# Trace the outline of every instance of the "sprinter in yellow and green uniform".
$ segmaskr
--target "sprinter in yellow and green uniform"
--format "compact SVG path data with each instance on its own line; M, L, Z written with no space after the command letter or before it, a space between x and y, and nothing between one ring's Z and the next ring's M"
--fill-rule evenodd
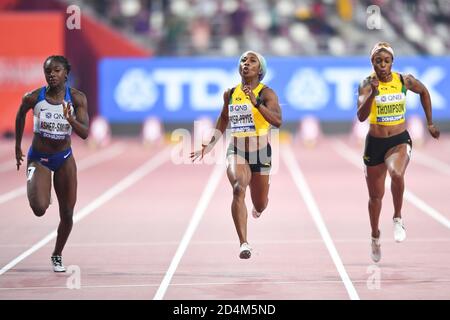
M202 146L201 150L191 152L192 160L202 159L204 155L212 149L230 124L231 135L232 139L227 150L227 175L232 187L233 198L231 207L232 215L240 243L239 258L244 259L250 258L252 249L248 243L247 236L247 209L245 203L245 193L249 186L253 205L252 213L253 217L258 218L267 206L269 188L272 150L269 141L269 133L272 126L279 128L282 122L281 110L276 93L270 88L261 82L267 71L266 61L262 55L253 51L247 51L241 55L238 66L241 77L241 83L234 87L225 91L223 96L224 100L222 111L216 123L216 133L211 139L209 143Z
M440 134L439 129L433 124L430 94L425 86L411 75L404 75L391 71L394 58L394 50L387 42L378 42L371 51L371 61L374 71L371 75L364 79L359 88L357 116L360 121L365 121L368 117L370 126L366 139L364 154L363 158L365 166L366 181L369 193L369 201L368 205L371 227L371 257L374 262L378 262L381 258L379 220L385 188L385 180L387 171L392 179L391 188L394 206L393 222L394 226L394 240L401 243L406 237L406 233L402 218L402 208L404 188L404 175L411 156L412 140L406 128L406 92L409 90L420 95L422 105L425 113L428 130L432 137L437 139Z
M389 82L385 82L379 81L379 85L378 87L379 93L372 102L369 119L369 123L386 126L394 126L405 122L406 104L406 88L403 81L403 75L392 71L392 80ZM375 72L371 76L371 78L376 76Z

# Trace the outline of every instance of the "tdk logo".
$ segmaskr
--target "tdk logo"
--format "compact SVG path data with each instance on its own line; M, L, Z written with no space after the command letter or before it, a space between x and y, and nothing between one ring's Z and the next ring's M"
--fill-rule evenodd
M140 122L148 116L156 116L167 122L177 122L190 121L206 114L212 116L220 111L224 103L224 91L242 82L234 58L166 58L145 59L106 59L100 63L100 113L109 120L115 122ZM327 58L301 59L285 57L270 57L270 67L263 82L276 92L286 121L297 121L302 114L311 113L324 120L336 120L353 119L358 95L358 87L363 79L373 72L365 58ZM412 58L399 66L397 71L407 74L412 74L425 84L432 98L433 108L438 117L444 116L448 118L450 92L445 90L450 74L447 57L424 61ZM396 85L399 91L391 90L390 84L382 87L377 98L377 103L386 104L402 103L406 101L410 111L421 111L420 96L415 94L404 95L401 91L401 84ZM226 96L225 107L236 115L246 114L253 110L253 106L245 96L236 94L231 101ZM241 109L247 104L247 110Z
M152 70L148 70L144 68L130 68L124 72L114 89L114 98L119 108L125 111L144 111L149 110L154 107L159 98L164 104L166 109L173 112L179 110L187 103L192 106L192 109L205 111L210 110L216 110L222 99L223 89L231 83L237 82L235 70L230 71L219 68L198 68L194 69L186 68L156 68Z

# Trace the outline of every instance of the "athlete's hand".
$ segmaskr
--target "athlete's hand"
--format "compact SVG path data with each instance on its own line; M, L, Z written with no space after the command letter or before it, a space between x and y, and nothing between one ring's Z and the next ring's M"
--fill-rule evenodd
M438 127L436 125L432 124L431 125L427 125L428 130L430 134L433 138L438 139L440 135L440 131Z
M250 86L248 85L244 85L242 88L243 91L246 95L251 101L253 105L255 105L257 104L257 100Z
M369 84L370 84L372 91L373 93L374 91L375 95L378 95L379 93L378 89L379 83L379 81L376 76L372 76L374 77L371 77Z
M71 102L66 102L64 99L63 104L63 113L65 118L69 121L71 119L73 119L73 110L74 112L73 106Z
M22 151L20 147L16 147L15 149L15 153L16 161L17 170L19 170L21 164L24 159L24 156Z
M207 150L208 145L206 145L202 144L202 146L201 150L196 150L198 151L191 152L190 157L192 160L192 162L195 162L197 159L202 160L204 156L207 152L209 152L208 148Z

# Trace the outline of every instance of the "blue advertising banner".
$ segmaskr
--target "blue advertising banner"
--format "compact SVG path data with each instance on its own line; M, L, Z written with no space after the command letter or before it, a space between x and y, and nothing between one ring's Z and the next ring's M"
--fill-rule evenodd
M108 58L101 61L99 67L99 113L111 122L141 122L149 116L155 116L166 122L185 122L192 121L202 116L217 118L223 105L223 91L239 84L238 58L191 58ZM297 121L307 115L313 115L324 121L352 121L355 117L358 84L373 71L368 57L349 57L345 58L325 57L291 58L267 57L268 71L263 81L277 93L283 114L283 121ZM431 95L433 108L433 119L438 120L450 120L450 57L396 57L393 70L403 73L410 73L426 85ZM413 114L423 114L419 95L408 91L407 98L407 116Z

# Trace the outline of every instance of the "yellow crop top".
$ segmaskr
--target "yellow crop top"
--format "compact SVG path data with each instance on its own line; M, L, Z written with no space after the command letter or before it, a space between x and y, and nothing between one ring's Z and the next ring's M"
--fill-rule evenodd
M265 119L256 107L252 104L250 100L245 94L242 89L241 84L239 84L232 92L229 103L229 118L231 125L231 136L236 137L246 137L267 135L270 128L270 123L265 120ZM252 91L257 98L265 85L261 83Z
M383 82L379 81L378 94L375 98L372 104L369 119L370 124L375 124L387 126L393 126L405 122L406 104L406 88L399 73L392 72L392 80L389 82Z

